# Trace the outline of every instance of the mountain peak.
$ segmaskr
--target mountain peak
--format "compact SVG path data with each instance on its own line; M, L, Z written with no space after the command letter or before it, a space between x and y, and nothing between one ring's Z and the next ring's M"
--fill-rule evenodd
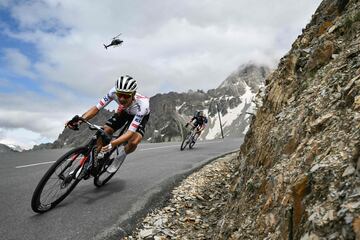
M240 65L237 69L233 72L219 85L218 89L225 88L234 88L234 86L237 86L243 89L246 85L250 87L253 92L257 92L259 88L259 87L262 83L261 80L265 78L269 73L270 72L270 68L268 66L257 64L250 62L249 63Z

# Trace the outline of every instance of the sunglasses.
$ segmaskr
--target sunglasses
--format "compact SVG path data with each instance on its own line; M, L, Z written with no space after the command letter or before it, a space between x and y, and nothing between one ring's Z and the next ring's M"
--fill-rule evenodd
M116 95L120 98L128 99L129 98L132 96L132 93L120 92L116 92Z

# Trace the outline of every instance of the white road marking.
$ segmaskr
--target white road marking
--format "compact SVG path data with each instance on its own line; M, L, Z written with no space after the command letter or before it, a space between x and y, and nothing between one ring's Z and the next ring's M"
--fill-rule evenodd
M23 168L35 166L40 165L53 163L56 161L51 161L47 162L37 163L27 165L17 166L14 168ZM144 151L157 149L168 148L174 147L178 147L181 145L169 145L167 146L155 147L151 148L141 149L138 151ZM198 142L197 145L206 144L222 142L222 140L218 141L208 142Z
M178 145L169 145L169 146L155 147L151 148L141 149L138 151L144 151L158 149L165 148L178 147Z
M160 147L147 148L145 149L141 149L138 151L144 151L157 149L166 148L174 147L178 147L182 144L181 143L177 145L162 146ZM214 143L222 142L221 139L220 141L206 142L198 142L197 145L203 144L207 144Z
M49 161L51 162L46 162L31 164L27 165L17 166L14 168L22 168L34 166L39 165L48 164L56 162L54 161Z
M202 144L206 144L215 143L224 142L221 140L217 141L207 142L201 142L197 143L197 145Z

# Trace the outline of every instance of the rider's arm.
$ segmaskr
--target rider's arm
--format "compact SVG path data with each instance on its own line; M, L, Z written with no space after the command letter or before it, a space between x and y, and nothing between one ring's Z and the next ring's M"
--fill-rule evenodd
M114 91L114 88L113 88L102 98L101 98L97 105L92 107L81 116L87 120L89 120L95 116L99 111L101 109L108 105L113 99L112 95ZM69 124L70 120L65 123L65 127L68 127L72 129L74 128L70 125ZM80 121L76 123L74 124L77 125L82 122Z
M105 107L106 106L114 99L113 96L115 92L115 87L113 87L104 97L100 99L100 100L96 106L97 109L99 110Z
M189 125L192 127L194 127L193 121L195 121L193 120L197 118L193 117L188 121L190 122L187 122L186 126Z
M99 111L97 107L95 106L94 106L91 108L82 115L82 117L86 120L88 120L94 117ZM77 120L76 123L74 120L70 120L65 123L65 127L67 127L74 130L78 130L79 123L80 125L82 121L81 120Z
M102 98L100 100L96 106L94 106L91 108L86 112L81 116L87 120L88 120L94 117L100 110L101 109L108 105L113 99L112 95L113 91L113 89L111 89L108 94L107 94Z
M129 139L136 133L129 130L128 131L117 138L115 140L111 141L112 148L113 147L115 147L129 140Z
M81 116L86 119L87 120L88 120L94 117L99 111L99 109L95 106L94 106L91 108Z
M199 131L203 131L205 129L207 122L208 124L208 120L205 116L204 120L203 125L202 123L201 130Z

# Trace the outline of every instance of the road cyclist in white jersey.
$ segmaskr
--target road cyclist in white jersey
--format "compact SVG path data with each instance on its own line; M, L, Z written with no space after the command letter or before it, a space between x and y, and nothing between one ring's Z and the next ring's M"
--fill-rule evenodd
M101 152L102 153L110 152L114 148L122 144L126 143L107 170L110 174L116 172L128 154L132 153L137 147L137 146L141 141L145 132L145 126L149 118L150 111L149 106L149 98L136 93L137 87L137 81L127 74L118 78L115 84L115 87L111 88L107 95L102 98L97 105L92 107L81 116L85 119L88 120L92 118L103 108L109 104L113 100L117 102L119 106L116 112L106 123L103 128L107 134L111 135L130 121L131 122L127 131L122 135L117 138L112 140L104 146L100 142L98 147ZM65 125L73 130L81 122L69 124L69 122ZM102 154L99 155L100 158Z

